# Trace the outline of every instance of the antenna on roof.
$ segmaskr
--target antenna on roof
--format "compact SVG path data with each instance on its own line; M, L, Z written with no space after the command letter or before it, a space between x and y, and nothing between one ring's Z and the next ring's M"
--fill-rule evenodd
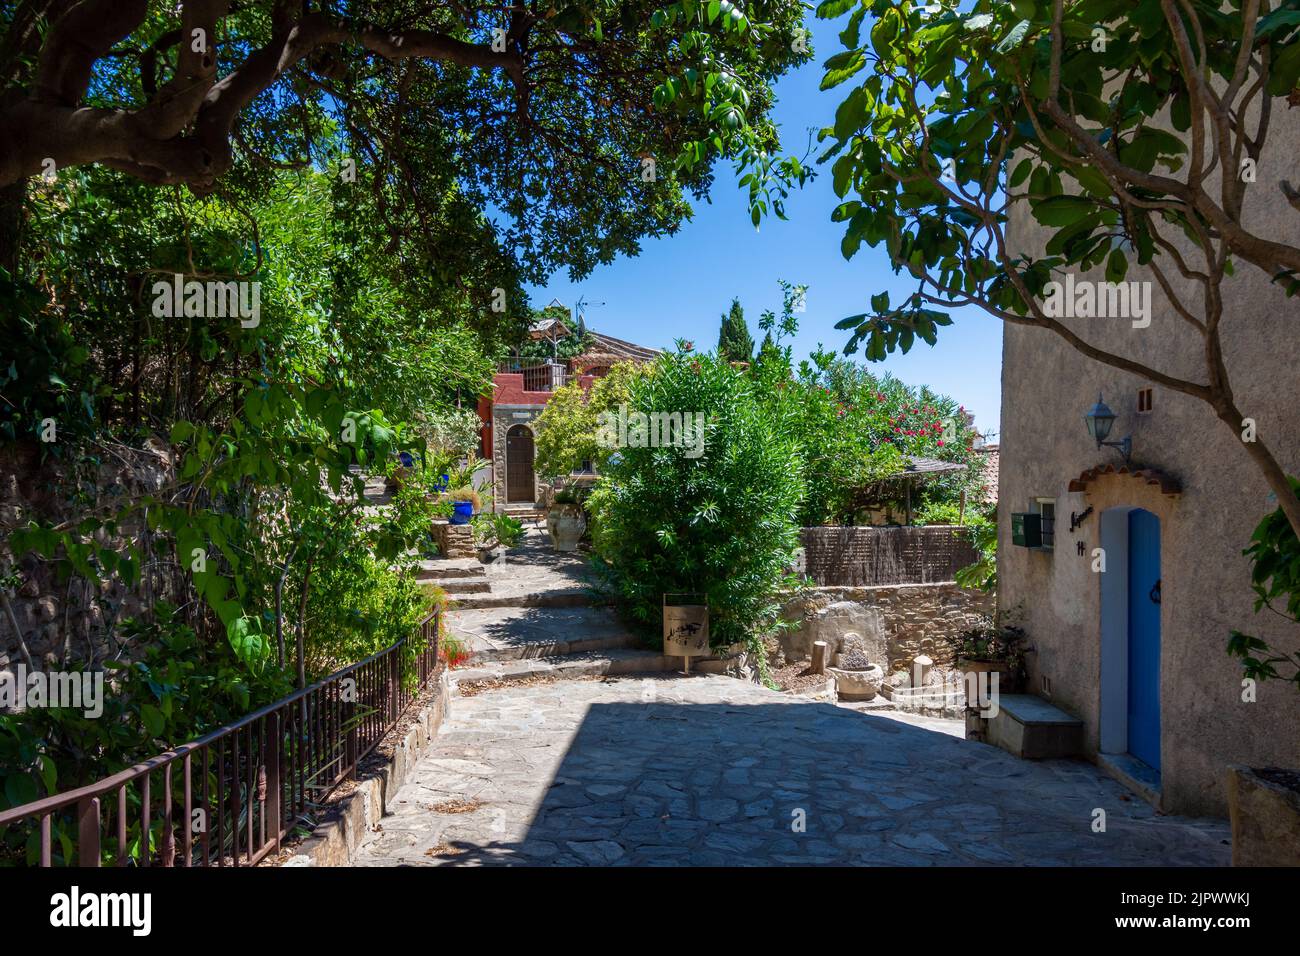
M602 302L592 303L586 300L585 297L580 297L575 304L575 311L577 319L577 331L579 336L586 335L585 314L585 310L589 307L603 307L606 303Z

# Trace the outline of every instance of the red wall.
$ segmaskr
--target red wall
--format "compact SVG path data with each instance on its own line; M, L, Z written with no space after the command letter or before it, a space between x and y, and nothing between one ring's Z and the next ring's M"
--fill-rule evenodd
M497 373L493 378L494 386L492 398L480 397L478 405L478 414L483 423L481 456L491 461L493 444L492 410L493 404L520 405L545 405L553 393L542 391L529 391L524 388L523 373ZM594 381L596 376L583 374L578 380L583 389L589 389Z

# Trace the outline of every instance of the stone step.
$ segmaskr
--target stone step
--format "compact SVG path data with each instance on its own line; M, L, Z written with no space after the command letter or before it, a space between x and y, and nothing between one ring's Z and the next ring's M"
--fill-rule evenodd
M471 609L517 607L594 607L608 605L608 600L583 589L559 589L528 594L496 594L485 596L473 596L459 599L454 602L454 607L460 609Z
M462 595L477 595L490 593L491 589L490 582L485 578L451 578L421 582L437 585L452 601L458 600Z
M996 698L997 713L987 719L986 742L1001 747L1019 757L1035 759L1069 757L1081 752L1083 743L1083 725L1081 720L1036 696L1003 694Z
M464 578L485 578L487 568L476 558L468 558L446 559L436 558L434 559L422 559L416 572L416 581L439 581Z
M640 642L633 634L616 634L604 636L570 640L536 641L510 646L487 648L473 652L473 660L476 664L549 658L554 658L572 654L595 653L619 649L636 648Z
M509 681L524 680L535 677L549 677L557 679L570 679L594 676L613 676L647 673L683 673L683 662L681 657L668 657L657 651L633 648L612 648L600 651L584 651L552 656L503 661L488 661L452 671L452 681L457 684L486 680ZM730 662L722 659L694 660L691 665L691 674L726 674Z

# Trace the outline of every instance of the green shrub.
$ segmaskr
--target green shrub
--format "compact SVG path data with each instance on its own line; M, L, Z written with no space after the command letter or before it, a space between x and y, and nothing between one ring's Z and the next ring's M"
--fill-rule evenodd
M200 736L290 692L288 676L271 667L259 674L251 673L226 641L203 642L170 604L160 601L154 606L152 620L124 619L120 639L124 648L140 653L133 661L106 660L101 714L94 718L75 708L33 707L19 713L0 714L0 809L19 805L113 775L140 760ZM37 861L38 833L32 820L0 832L0 865ZM72 864L76 823L71 814L56 814L52 819L54 862ZM137 857L140 839L140 796L137 788L130 788L129 856ZM105 857L116 855L116 838L106 835ZM160 846L162 821L158 818L150 842Z
M1253 533L1250 546L1242 553L1252 560L1252 587L1256 594L1255 613L1266 608L1284 619L1300 623L1300 542L1280 506L1260 522ZM1300 691L1300 651L1278 651L1260 638L1233 629L1228 646L1228 653L1241 661L1244 677L1258 681L1280 678L1291 683ZM1292 487L1300 496L1300 480L1289 478Z
M525 534L522 522L504 513L487 512L476 515L471 521L477 548L492 548L498 545L507 548L515 547Z
M700 412L705 420L703 452L696 457L687 447L624 447L607 462L605 475L587 503L596 518L593 535L598 567L623 600L631 616L657 635L661 629L662 597L665 592L697 592L707 595L713 644L721 646L744 640L757 649L759 639L775 625L779 614L778 591L795 581L786 571L799 541L796 516L804 488L800 458L791 431L791 421L780 405L758 401L754 379L713 356L676 353L664 356L630 390L628 412Z

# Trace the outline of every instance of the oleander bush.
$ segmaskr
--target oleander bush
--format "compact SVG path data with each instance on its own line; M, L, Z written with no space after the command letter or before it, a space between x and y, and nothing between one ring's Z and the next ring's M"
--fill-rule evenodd
M792 417L785 405L760 400L757 380L713 355L697 355L681 350L664 356L630 387L628 413L703 413L703 451L697 455L686 443L621 447L607 460L605 476L587 502L595 518L593 533L598 568L623 601L630 615L654 636L660 632L662 597L665 592L697 592L705 595L710 611L711 638L715 647L744 641L756 649L762 637L778 624L778 591L794 583L788 569L798 545L798 511L806 484Z

